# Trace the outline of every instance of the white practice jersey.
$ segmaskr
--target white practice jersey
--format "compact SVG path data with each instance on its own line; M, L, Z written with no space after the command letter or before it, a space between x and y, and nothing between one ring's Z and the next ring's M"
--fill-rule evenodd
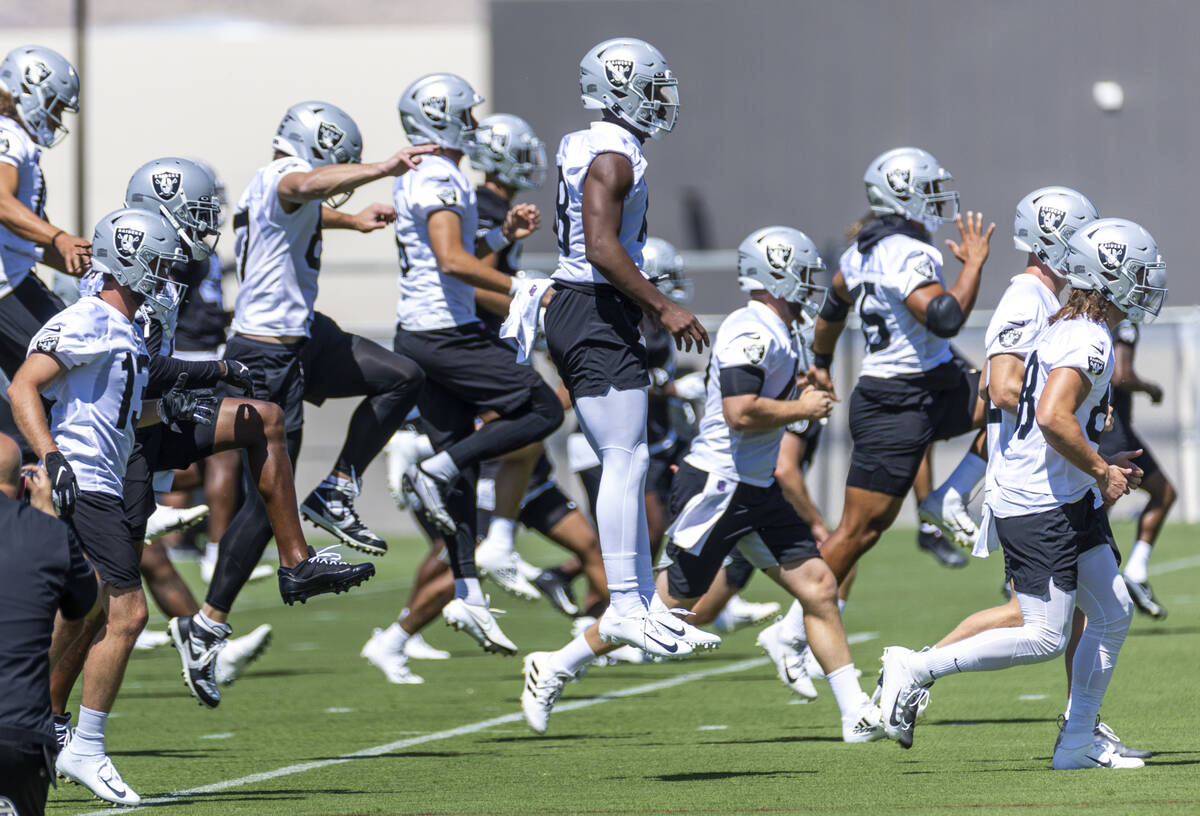
M794 396L799 357L793 332L775 312L760 302L750 301L748 305L731 313L720 326L713 343L706 379L705 409L698 431L685 460L696 468L737 482L764 488L773 482L780 440L784 431L782 427L767 430L733 431L725 421L722 408L721 369L748 367L758 370L764 378L758 395L773 399L788 399Z
M1058 368L1075 368L1086 376L1091 385L1090 391L1075 415L1092 449L1096 449L1106 421L1109 385L1115 363L1111 338L1106 326L1080 317L1058 322L1044 329L1027 360L1015 432L1004 450L1001 460L993 467L995 490L989 501L993 514L1002 518L1037 513L1079 500L1097 488L1094 478L1078 469L1048 445L1036 420L1037 405L1050 372Z
M291 173L307 173L313 169L309 163L294 157L285 157L273 161L258 171L242 193L236 206L234 218L237 270L240 286L236 300L232 330L237 333L274 337L307 336L317 295L322 245L321 201L308 201L291 213L285 212L278 196L278 186L282 178Z
M41 151L18 121L0 115L0 162L14 166L18 173L17 200L40 218L44 218L45 196L44 177L39 163ZM31 271L41 254L34 242L17 236L0 224L0 297L4 296L19 284Z
M416 168L397 178L392 189L397 216L395 226L400 269L398 284L400 295L397 307L397 316L401 327L407 331L425 331L450 328L477 321L473 286L441 271L431 247L428 230L428 217L438 210L450 210L460 217L464 249L474 257L478 215L475 191L458 165L442 155L426 155Z
M905 299L919 287L934 283L944 285L942 274L942 255L935 247L902 234L894 234L880 240L865 257L854 244L840 258L840 268L853 303L860 317L866 346L861 375L885 378L919 374L950 360L952 356L949 339L939 337L918 321L905 304Z
M555 226L559 257L553 278L567 282L591 284L607 284L608 280L587 261L581 206L584 182L593 160L602 153L616 153L628 158L633 167L633 185L624 199L619 238L622 247L640 269L642 265L642 251L647 233L648 192L644 177L647 164L638 140L625 128L606 122L594 122L589 129L570 133L563 137L557 153L558 176Z
M99 297L86 296L52 317L31 341L27 353L42 352L53 355L66 369L44 394L53 401L49 423L51 436L75 473L80 491L104 493L120 497L128 459L134 446L134 429L142 407L142 395L148 380L149 359L140 322L131 321Z
M1047 325L1049 318L1061 307L1057 295L1033 275L1023 273L1014 276L995 309L985 334L986 354L988 359L1001 354L1013 354L1027 360L1035 348L1038 338ZM1003 458L1005 450L1014 433L1017 422L1016 415L999 409L989 403L987 414L988 474L985 484L985 502L994 490L994 463L999 463Z

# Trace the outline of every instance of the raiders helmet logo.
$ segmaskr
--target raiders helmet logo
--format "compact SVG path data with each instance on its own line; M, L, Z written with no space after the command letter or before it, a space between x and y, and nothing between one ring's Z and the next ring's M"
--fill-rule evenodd
M1099 357L1089 356L1088 359L1088 368L1090 373L1095 376L1098 376L1103 373L1105 366L1105 360Z
M1060 228L1065 218L1066 213L1063 210L1047 206L1042 206L1038 212L1038 227L1043 233L1052 234Z
M46 334L37 340L35 347L38 351L49 353L54 351L59 343L60 335L56 332L52 334Z
M431 122L438 123L445 123L447 116L447 99L444 97L429 97L421 102L421 107L422 111Z
M118 227L115 234L115 240L117 253L121 258L128 259L134 257L143 242L144 234L142 231L126 227Z
M317 130L316 139L318 146L325 150L331 150L341 142L345 134L340 128L333 124L325 122L321 122Z
M31 63L27 66L24 73L24 77L27 84L36 86L41 84L50 77L51 73L50 69L41 61Z
M911 177L909 169L903 168L898 168L887 172L886 177L887 182L892 191L899 196L907 196Z
M1002 330L998 336L998 341L1001 347L1008 348L1014 347L1021 339L1023 332L1021 327L1011 326Z
M786 244L773 244L766 247L766 257L769 264L773 269L783 269L790 263L793 253L793 247Z
M1125 259L1127 245L1117 242L1103 242L1098 245L1098 259L1104 268L1110 270L1115 270L1121 267Z
M179 190L181 182L181 173L170 171L162 171L152 175L151 179L154 190L159 199L168 200L174 197Z
M629 84L632 77L633 67L633 62L629 60L619 59L611 59L605 61L605 71L606 77L610 84L615 88L622 88Z
M444 188L437 191L436 196L442 204L448 207L452 207L458 205L459 201L458 191L453 188Z

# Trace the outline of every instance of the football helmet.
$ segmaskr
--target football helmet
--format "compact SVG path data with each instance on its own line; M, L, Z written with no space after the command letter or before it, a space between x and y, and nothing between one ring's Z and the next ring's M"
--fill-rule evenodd
M142 209L124 208L108 214L97 223L93 237L93 269L111 276L119 283L144 296L144 305L153 313L165 314L175 309L186 291L186 285L172 281L171 275L177 265L185 264L188 260L176 227L162 215Z
M877 215L896 214L921 223L932 233L944 222L955 218L959 210L959 192L948 188L953 177L929 152L916 147L900 147L888 151L873 159L864 176L867 196L873 213Z
M42 46L30 45L12 49L0 64L0 83L13 97L21 119L36 143L43 147L51 147L59 143L68 133L62 118L63 112L79 113L79 76L69 61L53 50Z
M219 209L218 213L217 228L223 227L225 222L224 209L229 200L227 190L222 179L211 164L203 159L195 157L191 157L188 159L198 165L209 173L213 180L216 200Z
M813 276L826 268L813 241L800 230L784 226L773 226L759 229L749 235L738 247L738 284L745 292L766 291L773 296L801 306L807 312L814 316L823 304L827 288L816 284Z
M486 173L494 174L507 186L518 189L540 189L546 179L547 163L545 146L526 121L515 115L496 113L481 120L474 132L474 145L470 152L472 166Z
M215 251L221 221L220 206L215 182L210 172L196 162L186 159L170 157L153 160L145 164L134 173L128 184L125 196L125 206L159 213L175 226L183 243L193 260L205 260Z
M1086 196L1068 187L1052 186L1038 189L1025 196L1017 205L1014 221L1014 245L1017 250L1032 253L1052 269L1057 270L1066 254L1069 239L1080 227L1099 218L1098 210Z
M362 138L358 126L348 114L336 106L321 101L309 101L295 104L286 112L273 139L272 146L274 150L302 159L315 168L332 164L360 163L362 153ZM352 191L333 196L324 203L336 209L349 200Z
M464 78L451 73L437 73L424 76L415 81L404 90L397 105L402 127L412 144L433 144L450 149L471 152L475 146L473 135L477 125L471 109L485 101Z
M690 300L693 292L692 281L684 276L682 258L676 248L665 240L654 237L647 237L642 252L642 274L664 294L676 303L685 303Z
M635 38L623 37L604 41L590 49L580 62L580 80L581 98L585 109L605 110L650 137L659 139L671 131L677 122L679 106L678 82L660 51L647 42Z
M1133 323L1150 322L1159 312L1167 295L1166 270L1154 239L1143 227L1129 220L1117 218L1102 218L1086 224L1070 238L1062 269L1069 283L1076 289L1103 291L1108 299L1119 307Z

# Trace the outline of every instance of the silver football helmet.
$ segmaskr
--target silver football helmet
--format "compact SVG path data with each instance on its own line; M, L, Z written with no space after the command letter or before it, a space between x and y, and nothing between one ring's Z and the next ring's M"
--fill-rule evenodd
M955 218L959 210L959 192L948 188L953 177L929 152L916 147L900 147L885 152L872 161L864 176L867 196L873 213L877 215L897 214L922 223L931 234L944 222Z
M1069 239L1078 229L1099 217L1098 210L1086 196L1068 187L1050 186L1036 190L1026 196L1018 203L1014 220L1014 245L1017 250L1032 253L1052 269L1057 270L1066 254Z
M684 276L682 257L674 246L665 240L654 237L647 237L642 252L642 274L662 292L674 302L685 303L689 301L693 293L692 281Z
M69 61L53 50L42 46L31 45L14 48L0 63L0 86L6 89L14 99L21 119L37 144L43 147L53 147L69 133L63 122L63 112L79 113L79 76Z
M435 144L442 147L469 152L474 148L473 135L477 125L471 109L485 101L464 78L451 73L436 73L421 77L406 88L399 99L398 110L402 127L412 144Z
M472 166L486 173L494 174L507 186L518 189L540 189L546 179L547 165L545 145L537 136L529 124L519 117L511 114L496 113L481 120L474 132L474 145L470 152Z
M1062 269L1069 283L1076 289L1104 291L1108 299L1120 308L1132 323L1149 322L1159 313L1167 295L1166 270L1154 239L1143 227L1129 220L1117 218L1102 218L1085 225L1070 238Z
M580 62L580 84L582 101L586 109L605 110L650 137L660 138L671 132L677 121L679 106L678 82L660 51L647 42L636 38L623 37L604 41L590 49Z
M749 235L738 247L738 282L743 291L749 292L766 290L771 295L800 306L812 315L817 313L824 301L827 288L816 284L813 276L826 268L813 241L800 230L783 226L773 226L759 229Z
M223 227L225 222L224 209L229 200L226 186L213 165L203 159L196 157L190 157L189 160L203 168L212 177L215 191L215 199L218 206L218 213L217 228Z
M205 260L215 251L221 219L220 208L215 182L211 174L198 163L186 159L169 157L154 160L145 164L134 173L127 187L124 201L127 207L142 209L161 214L175 226L185 247L194 260Z
M142 209L124 208L108 214L97 223L93 238L93 269L111 276L119 283L144 296L144 305L153 313L166 313L177 307L188 287L172 280L171 275L177 265L185 264L188 259L175 226L162 215Z
M281 121L272 143L274 150L302 159L315 168L332 164L360 163L362 151L362 138L358 126L346 112L333 105L318 101L307 101L291 106ZM346 192L325 200L328 206L336 209L348 201L352 193Z

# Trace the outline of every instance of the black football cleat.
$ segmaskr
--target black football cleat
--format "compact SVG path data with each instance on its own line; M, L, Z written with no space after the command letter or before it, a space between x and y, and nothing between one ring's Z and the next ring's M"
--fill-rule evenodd
M556 568L545 570L538 576L532 582L537 588L556 609L569 617L574 617L579 614L580 610L570 586L570 581Z
M333 545L318 552L309 547L310 557L291 568L280 566L277 572L281 597L286 604L303 603L309 598L320 594L345 592L375 576L374 564L351 564L343 561L337 552L332 552L338 545Z
M949 568L961 568L966 566L968 562L967 556L956 546L944 538L939 529L932 532L919 531L917 537L918 548L929 553L943 565Z
M1155 596L1148 582L1136 582L1122 574L1123 581L1136 607L1140 612L1158 620L1164 620L1167 616L1167 611Z
M168 629L182 663L181 673L189 691L200 704L213 709L219 705L221 697L214 673L218 654L225 644L225 635L214 631L199 623L191 616L171 618Z
M370 555L381 556L387 553L387 543L365 525L355 509L354 500L359 493L355 482L343 481L335 485L328 479L311 492L300 507L301 514L313 524L335 536L347 545Z

